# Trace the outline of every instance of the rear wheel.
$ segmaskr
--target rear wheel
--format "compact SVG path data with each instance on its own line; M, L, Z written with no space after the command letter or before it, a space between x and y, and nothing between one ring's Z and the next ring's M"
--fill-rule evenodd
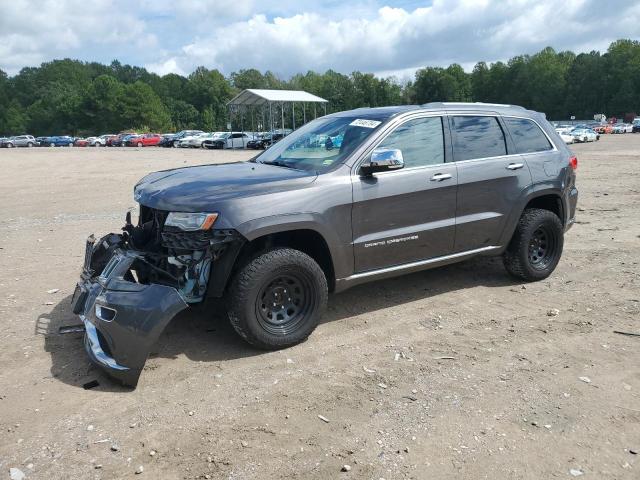
M12 148L15 146L11 143L8 143L6 144L7 148Z
M137 147L142 147L143 146L142 142L137 142Z
M50 143L50 147L55 147L55 143L51 142L53 143Z
M259 255L245 265L235 276L227 296L228 314L231 324L241 337L251 344L259 348L271 350L288 347L304 341L315 329L327 303L328 291L326 278L321 268L311 257L300 251L287 248L278 248Z
M560 259L563 248L563 228L560 219L552 211L533 208L525 210L519 221L515 232L503 257L504 266L511 275L527 281L541 280L548 277L555 269Z
M27 147L31 148L32 147L35 145L31 142L28 142Z

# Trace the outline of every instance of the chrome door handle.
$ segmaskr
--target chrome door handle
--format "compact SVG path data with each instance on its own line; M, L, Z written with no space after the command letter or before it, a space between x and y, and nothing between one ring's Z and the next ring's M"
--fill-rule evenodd
M505 168L511 170L516 170L520 169L524 167L524 164L522 163L511 163Z
M441 181L453 178L451 174L443 174L439 173L434 175L433 175L430 180L433 181Z

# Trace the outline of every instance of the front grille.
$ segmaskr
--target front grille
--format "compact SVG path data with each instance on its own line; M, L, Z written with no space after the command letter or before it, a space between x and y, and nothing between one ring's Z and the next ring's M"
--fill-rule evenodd
M205 231L183 231L174 227L165 227L162 233L162 246L170 249L187 250L202 250L209 247L211 239L213 238L211 230Z

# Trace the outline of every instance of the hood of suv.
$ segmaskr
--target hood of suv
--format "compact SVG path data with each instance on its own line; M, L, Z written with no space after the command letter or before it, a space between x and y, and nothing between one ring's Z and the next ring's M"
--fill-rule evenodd
M250 162L235 163L189 167L152 173L144 177L134 188L134 197L136 201L146 206L160 210L168 211L201 212L212 211L220 201L234 198L260 195L298 189L312 182L316 177L316 173Z

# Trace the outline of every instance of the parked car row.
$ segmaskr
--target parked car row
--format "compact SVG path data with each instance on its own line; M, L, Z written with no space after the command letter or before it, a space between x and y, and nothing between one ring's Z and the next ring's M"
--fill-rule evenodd
M600 134L596 132L593 128L590 128L585 125L579 125L577 126L557 126L556 131L565 143L565 144L584 143L596 141L600 139Z
M19 147L117 147L125 146L134 147L156 146L182 148L231 149L266 149L293 131L289 129L278 129L271 132L243 132L239 131L225 132L206 132L199 130L185 130L171 134L124 132L117 134L106 134L82 138L67 136L50 136L34 137L30 135L23 135L6 138L0 138L0 147L10 148Z
M569 133L577 128L593 130L597 135L608 134L620 134L636 132L640 132L640 119L636 118L633 123L618 122L612 124L608 123L594 122L573 125L559 124L554 125L558 133Z

